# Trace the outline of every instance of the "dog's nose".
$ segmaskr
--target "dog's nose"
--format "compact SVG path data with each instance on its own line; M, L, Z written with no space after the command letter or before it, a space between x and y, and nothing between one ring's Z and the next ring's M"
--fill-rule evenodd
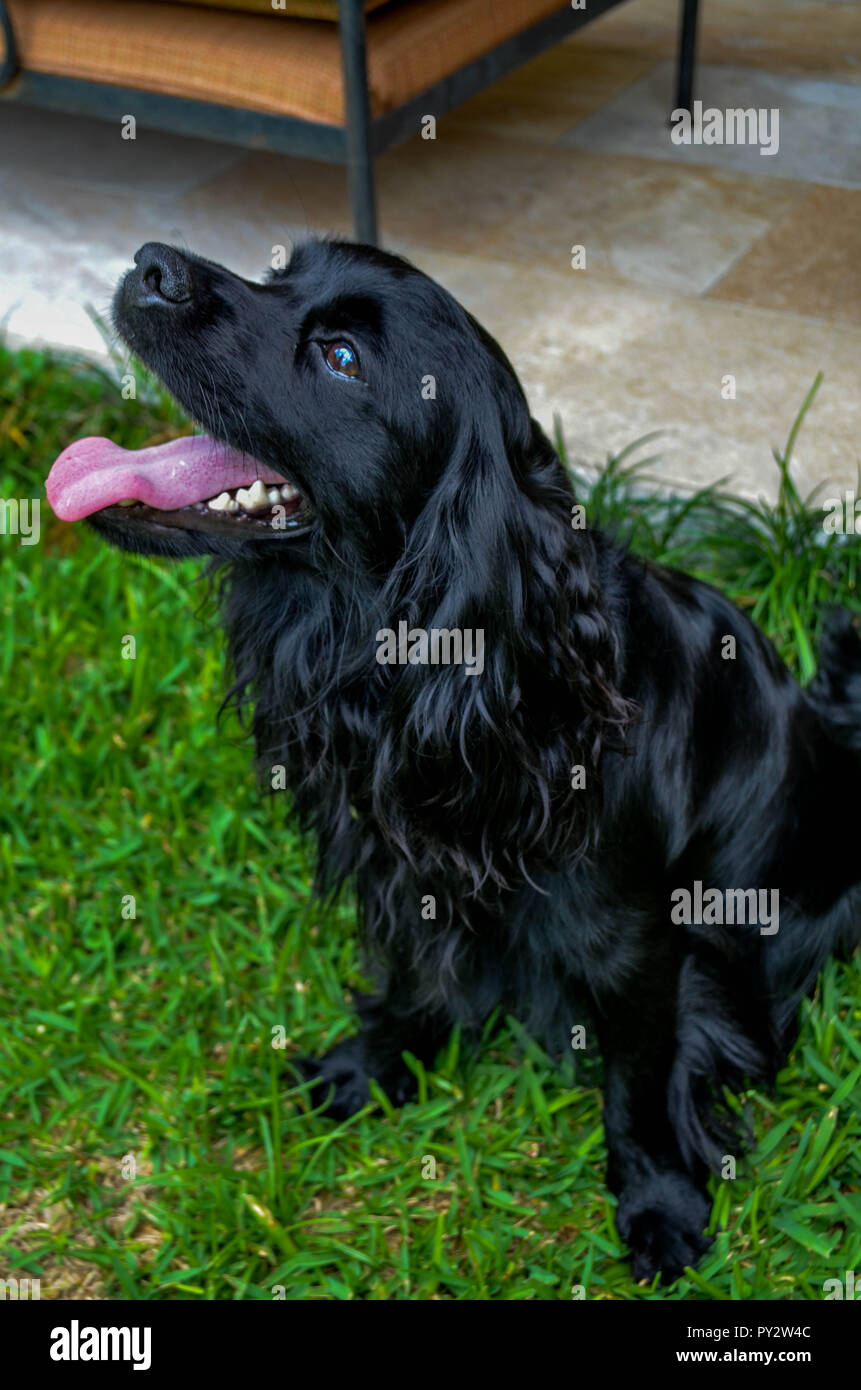
M182 253L171 247L158 243L147 243L139 249L134 258L138 270L133 289L133 300L138 307L161 306L172 306L186 303L192 298L192 283L188 264Z

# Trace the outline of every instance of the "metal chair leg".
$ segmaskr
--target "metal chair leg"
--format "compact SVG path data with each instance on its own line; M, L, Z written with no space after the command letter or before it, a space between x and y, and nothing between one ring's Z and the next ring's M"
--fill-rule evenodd
M367 76L364 0L338 0L344 88L349 190L356 240L377 245L378 232L373 160L371 149L371 124Z
M677 81L677 92L675 109L691 111L695 62L695 53L697 33L698 9L698 0L682 0L682 11L679 42Z
M3 50L0 56L0 88L6 86L16 74L19 66L16 41L10 18L4 0L0 0L0 33L3 39Z

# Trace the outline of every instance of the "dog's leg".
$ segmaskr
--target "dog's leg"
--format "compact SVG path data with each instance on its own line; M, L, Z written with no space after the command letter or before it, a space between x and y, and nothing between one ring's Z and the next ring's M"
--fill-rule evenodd
M711 1210L705 1187L705 1164L686 1165L673 1128L669 1104L671 1076L678 1058L676 987L666 962L649 961L621 993L602 997L598 1022L599 1041L605 1064L604 1121L608 1153L608 1184L618 1198L617 1224L620 1234L631 1250L634 1278L650 1278L660 1269L665 1283L678 1276L686 1265L695 1265L710 1243L703 1233Z
M395 1105L401 1105L411 1098L416 1088L416 1079L403 1060L402 1053L408 1051L429 1065L450 1032L451 1019L411 1005L408 983L393 970L381 994L360 996L356 1008L362 1025L359 1033L338 1044L321 1058L304 1058L298 1063L302 1078L316 1082L310 1094L315 1105L330 1096L325 1112L337 1119L345 1118L362 1108L370 1099L368 1082L372 1077Z

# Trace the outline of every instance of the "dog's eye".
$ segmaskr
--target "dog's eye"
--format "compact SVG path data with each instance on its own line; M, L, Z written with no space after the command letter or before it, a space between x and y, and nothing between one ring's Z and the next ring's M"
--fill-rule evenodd
M359 372L359 365L357 355L350 345L342 341L337 341L323 345L324 358L330 369L337 374L349 377L357 377Z

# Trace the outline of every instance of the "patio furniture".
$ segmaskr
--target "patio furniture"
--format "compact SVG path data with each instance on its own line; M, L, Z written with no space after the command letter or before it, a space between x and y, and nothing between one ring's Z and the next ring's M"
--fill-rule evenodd
M441 116L623 0L583 0L584 9L550 0L225 0L208 4L177 0L0 0L0 99L118 121L131 112L141 125L346 165L356 238L373 244L378 240L374 156L418 131L423 115ZM681 0L677 106L690 107L698 0Z

